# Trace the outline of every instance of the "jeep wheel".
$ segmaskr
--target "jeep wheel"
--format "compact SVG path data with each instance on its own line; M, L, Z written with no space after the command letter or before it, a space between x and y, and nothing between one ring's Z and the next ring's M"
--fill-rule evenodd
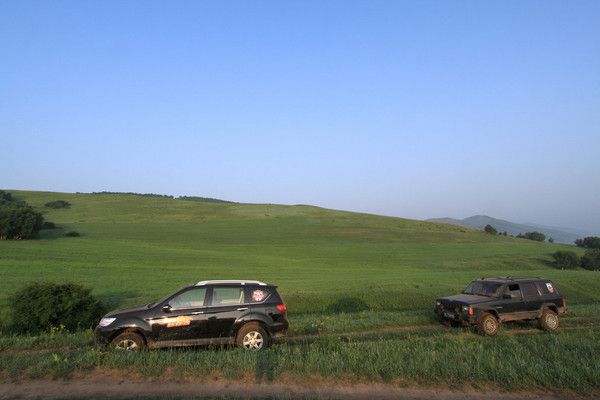
M554 331L558 328L559 324L559 319L557 314L553 311L547 308L542 312L541 316L538 320L539 327L543 330L548 331Z
M130 351L136 351L145 349L146 345L144 340L142 336L134 332L124 332L119 335L113 339L111 343L111 347L117 350Z
M497 334L499 327L499 323L495 316L489 313L484 313L478 318L477 325L477 331L480 335L487 336L493 336Z
M269 338L265 330L257 323L247 323L239 330L236 338L236 342L237 346L242 348L246 350L258 351L264 348L268 345Z

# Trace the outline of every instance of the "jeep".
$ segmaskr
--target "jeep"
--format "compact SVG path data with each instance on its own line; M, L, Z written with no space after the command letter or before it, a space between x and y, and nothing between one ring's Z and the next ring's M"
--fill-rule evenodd
M475 326L479 334L492 336L497 333L501 323L511 321L524 321L537 320L540 328L547 331L555 331L559 325L558 315L567 312L566 298L561 295L557 287L550 280L539 278L527 278L507 277L505 278L482 278L469 284L462 294L437 299L434 311L438 318L445 324L468 326Z
M101 347L111 347L124 350L137 350L149 348L201 345L219 345L234 344L248 350L260 350L266 347L272 339L281 338L287 333L288 324L286 307L275 286L258 281L203 281L182 288L162 300L139 307L113 311L102 318L95 330L96 344Z

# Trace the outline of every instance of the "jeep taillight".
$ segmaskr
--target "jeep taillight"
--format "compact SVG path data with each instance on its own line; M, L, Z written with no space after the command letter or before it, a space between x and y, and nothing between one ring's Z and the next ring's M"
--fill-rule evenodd
M468 312L469 312L469 316L473 316L474 315L474 311L472 306L470 306Z
M287 311L285 304L280 304L276 306L276 309L281 312L284 313Z

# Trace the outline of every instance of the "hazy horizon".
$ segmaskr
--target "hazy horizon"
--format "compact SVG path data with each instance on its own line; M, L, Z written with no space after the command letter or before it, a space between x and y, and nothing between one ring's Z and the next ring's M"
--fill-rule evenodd
M226 3L88 2L68 1L58 4L26 1L0 3L0 43L4 52L0 70L1 188L78 192L114 191L206 196L241 202L300 204L418 219L450 217L459 219L479 214L521 223L527 222L600 233L600 156L600 23L600 2L470 2L457 4L434 2L236 2Z

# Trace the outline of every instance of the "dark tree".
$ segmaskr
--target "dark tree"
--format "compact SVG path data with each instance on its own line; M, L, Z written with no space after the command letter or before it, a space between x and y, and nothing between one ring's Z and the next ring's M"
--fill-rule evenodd
M540 232L535 231L531 232L527 232L524 234L519 233L516 238L524 238L530 240L542 242L545 240L545 235Z
M557 268L564 269L575 269L579 266L580 262L579 258L575 252L569 251L558 251L551 255L554 258Z
M496 229L492 225L488 224L484 227L484 231L489 234L494 235L496 235L498 233Z
M32 237L41 229L43 222L43 218L41 214L37 212L31 207L22 202L12 202L4 201L0 203L0 240L13 239L26 239Z
M11 193L7 192L3 190L0 190L0 201L9 201L7 202L13 201L13 199Z
M579 247L581 247L593 249L600 249L600 237L594 236L589 236L591 237L586 237L582 239L579 239L575 240L575 244Z
M581 260L581 266L586 269L596 271L600 271L600 249L588 249L585 253Z
M551 237L549 238L548 239L549 244L550 243L554 243L554 239Z

